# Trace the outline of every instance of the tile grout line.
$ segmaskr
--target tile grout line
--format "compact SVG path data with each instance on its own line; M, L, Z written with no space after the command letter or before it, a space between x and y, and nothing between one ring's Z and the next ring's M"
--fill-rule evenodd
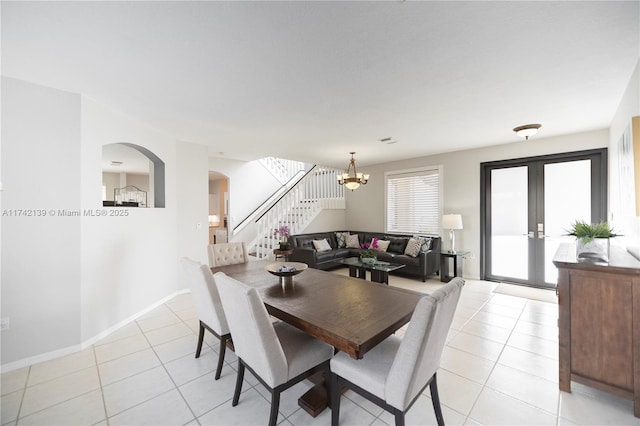
M31 369L32 367L31 364L28 368L27 374L25 380L24 385L22 388L22 394L17 412L16 411L15 426L18 426L20 418L20 413L21 413L24 401L26 395L26 391L28 387L28 384L29 378L31 374Z
M104 395L102 380L96 354L95 345L92 345L92 350L96 367L97 374L98 376L99 386L102 402L104 413L104 421L106 422L107 426L109 426L109 419L108 417L106 403Z
M471 414L476 406L480 397L480 396L485 389L486 385L494 371L504 351L504 349L507 345L508 341L512 334L516 324L517 324L517 319L510 331L509 335L506 340L504 344L502 344L502 348L500 352L492 366L490 371L480 390L471 407L467 416L467 421L470 420L481 423L471 417ZM492 296L488 299L486 303L481 306L476 313L472 318L485 306L493 299L493 292ZM518 320L522 314L522 310L524 310L524 305L518 317Z

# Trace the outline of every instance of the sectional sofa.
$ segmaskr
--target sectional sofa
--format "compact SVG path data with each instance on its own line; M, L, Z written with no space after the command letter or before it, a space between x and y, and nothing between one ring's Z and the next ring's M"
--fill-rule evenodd
M359 256L362 250L361 245L368 246L374 238L389 244L385 251L377 252L377 260L403 264L407 266L397 270L398 274L415 276L421 278L423 282L431 275L439 273L439 257L441 246L441 240L439 236L420 236L421 240L420 250L416 253L406 248L414 236L360 231L336 231L330 232L299 234L290 236L289 240L293 253L289 256L289 260L306 263L309 267L325 270L343 266L340 260L349 257ZM345 233L358 236L358 248L353 244L349 247L339 245L339 236ZM322 240L327 240L329 248L321 251L316 248ZM356 238L351 237L352 244ZM416 241L412 241L412 246Z

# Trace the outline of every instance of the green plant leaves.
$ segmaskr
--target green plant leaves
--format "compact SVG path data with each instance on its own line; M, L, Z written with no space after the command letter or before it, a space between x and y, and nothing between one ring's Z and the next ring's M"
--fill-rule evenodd
M572 224L571 230L568 230L568 235L581 239L583 243L587 243L591 241L595 238L612 238L620 235L615 233L614 231L607 222L602 222L595 224L590 224L583 221L577 221Z

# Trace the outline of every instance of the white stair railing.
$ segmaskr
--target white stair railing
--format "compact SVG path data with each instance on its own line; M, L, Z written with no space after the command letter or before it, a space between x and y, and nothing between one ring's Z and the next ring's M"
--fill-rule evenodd
M337 176L344 171L335 169L317 167L308 174L272 208L256 222L257 237L255 241L255 249L257 258L265 258L273 256L273 249L279 245L279 238L274 235L274 230L284 225L288 226L291 234L301 233L317 215L324 209L345 209L344 187L337 184Z
M305 170L305 163L296 161L273 157L266 157L259 160L262 165L282 184L286 183L299 172Z

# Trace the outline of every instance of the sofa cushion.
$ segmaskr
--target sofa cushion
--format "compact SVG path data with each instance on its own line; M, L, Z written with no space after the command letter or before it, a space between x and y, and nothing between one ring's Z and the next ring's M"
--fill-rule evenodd
M419 267L420 263L420 258L416 257L412 257L407 255L396 255L394 258L393 262L397 263L401 263L406 265L409 266Z
M346 246L346 242L347 236L351 234L348 232L335 232L335 235L337 244L337 248L345 248Z
M398 263L395 259L397 255L387 252L382 252L377 255L377 260L382 261L394 263Z
M333 250L335 259L338 259L355 256L358 254L354 253L352 249L342 248L343 249L339 249Z
M358 234L353 234L346 237L346 247L349 248L360 248L360 243L358 238Z
M403 254L405 250L409 238L404 237L389 237L388 239L390 242L389 246L387 250L389 252L391 252Z
M316 252L316 259L318 263L321 263L333 260L335 256L335 252L332 250L327 250L329 251Z
M313 244L315 248L318 252L322 252L332 250L332 249L329 243L326 238L325 239L317 240L313 240Z

